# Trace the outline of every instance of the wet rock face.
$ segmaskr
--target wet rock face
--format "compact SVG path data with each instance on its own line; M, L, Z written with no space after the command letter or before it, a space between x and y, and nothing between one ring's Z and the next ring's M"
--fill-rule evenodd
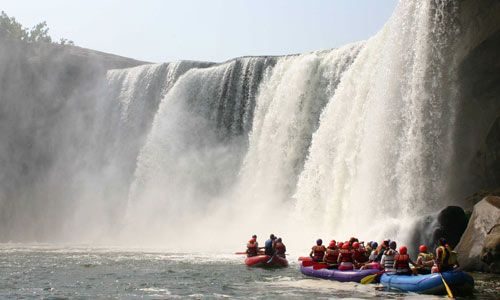
M433 240L436 245L438 240L438 239L442 237L446 239L448 243L453 249L458 243L467 226L467 219L466 215L464 211L461 207L455 206L449 206L440 211L438 215L438 228L434 230L433 235Z
M458 258L460 265L464 270L475 271L493 271L498 270L498 266L500 231L495 225L500 224L500 197L489 196L485 198L475 205L471 218L465 231L459 243L455 249L458 253Z
M481 253L481 261L488 265L490 272L496 273L500 273L500 222L491 229L485 239L484 246Z

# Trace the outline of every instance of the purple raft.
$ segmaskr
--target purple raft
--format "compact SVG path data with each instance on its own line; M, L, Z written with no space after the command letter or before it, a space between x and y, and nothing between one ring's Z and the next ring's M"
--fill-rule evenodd
M325 269L327 268L322 269L314 270L312 266L308 267L301 266L300 269L301 273L305 275L319 278L337 281L342 282L360 282L364 277L380 272L380 270L376 269L355 270L347 271L341 271L334 269Z

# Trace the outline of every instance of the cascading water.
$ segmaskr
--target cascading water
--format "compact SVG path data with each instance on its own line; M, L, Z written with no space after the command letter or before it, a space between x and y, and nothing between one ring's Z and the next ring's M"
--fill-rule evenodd
M221 63L183 62L143 66L107 72L88 102L70 99L60 111L55 109L45 116L51 144L40 143L39 134L14 140L30 151L13 160L37 166L38 161L50 161L41 167L45 180L29 180L14 162L6 166L13 179L0 184L0 225L10 225L0 237L7 240L17 236L28 240L37 234L23 235L22 220L14 224L11 220L38 216L33 223L63 240L96 240L134 244L151 243L179 248L168 241L187 241L194 236L217 241L216 249L254 233L278 233L298 244L315 236L343 238L352 235L370 238L388 237L406 240L414 216L431 212L449 203L448 177L454 160L455 101L456 59L451 53L459 33L455 18L458 3L444 1L401 1L390 20L378 34L366 42L327 51L281 57L244 57ZM35 197L50 189L49 199L27 209L31 195L24 196L22 186L36 185ZM62 204L67 208L61 222L46 221L54 208ZM12 159L11 149L0 147L0 160ZM232 239L214 239L214 233L226 232ZM17 196L24 201L14 204L5 199ZM49 159L41 159L31 152L45 154ZM15 124L13 132L27 126ZM0 128L8 136L9 130Z
M450 19L453 15L453 2L444 7L434 6L428 1L413 2L401 2L389 22L376 36L369 40L341 81L334 95L322 113L318 130L314 134L308 160L300 177L295 197L297 214L315 227L322 228L326 233L344 236L349 234L380 238L384 235L404 239L412 218L441 208L446 198L447 177L451 163L449 159L453 151L450 138L453 132L454 118L453 104L454 98L453 76L455 69L449 50L455 30ZM452 33L447 35L442 28Z

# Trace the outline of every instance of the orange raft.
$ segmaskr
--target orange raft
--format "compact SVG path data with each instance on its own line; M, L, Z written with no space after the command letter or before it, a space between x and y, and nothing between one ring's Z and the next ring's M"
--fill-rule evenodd
M276 255L272 256L266 255L256 255L258 256L247 257L245 260L245 264L250 267L274 268L286 267L288 266L288 262L286 258L283 258Z

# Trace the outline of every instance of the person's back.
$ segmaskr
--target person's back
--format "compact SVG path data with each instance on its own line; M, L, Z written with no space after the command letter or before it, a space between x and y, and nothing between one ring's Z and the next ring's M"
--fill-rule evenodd
M316 246L315 244L311 249L310 256L315 262L320 262L322 261L326 251L326 247L323 245L322 244L322 239L318 239L316 242Z
M273 235L275 234L271 234L269 239L265 241L265 255L273 256L274 254L275 249L274 248L275 242L274 244L276 237Z
M326 263L331 267L335 267L334 268L338 266L337 260L338 260L339 251L336 247L336 241L332 240L326 250L323 260Z
M449 264L450 254L451 252L449 246L448 247L446 241L444 238L440 238L439 241L439 245L436 249L436 265L432 272L444 272L453 269L453 265Z
M419 252L416 263L417 271L420 274L429 274L431 273L431 269L434 264L434 255L431 253L427 253L428 250L426 245L420 245L419 248Z
M248 257L257 256L258 254L258 245L255 239L253 237L247 244L247 255Z
M286 257L286 247L282 241L282 239L280 238L278 238L275 243L275 252L277 256L284 258Z
M353 262L352 253L349 249L349 244L345 242L342 246L342 249L340 249L338 259L339 266L338 269L342 271L348 270L352 270L354 267Z
M397 275L411 275L412 273L409 264L413 263L407 253L407 246L404 246L400 247L399 252L394 255L394 260L393 267Z
M396 243L395 241L391 241L389 245L389 249L385 251L384 252L381 259L381 264L386 272L395 272L394 265L394 257L397 253L395 249L396 249Z

